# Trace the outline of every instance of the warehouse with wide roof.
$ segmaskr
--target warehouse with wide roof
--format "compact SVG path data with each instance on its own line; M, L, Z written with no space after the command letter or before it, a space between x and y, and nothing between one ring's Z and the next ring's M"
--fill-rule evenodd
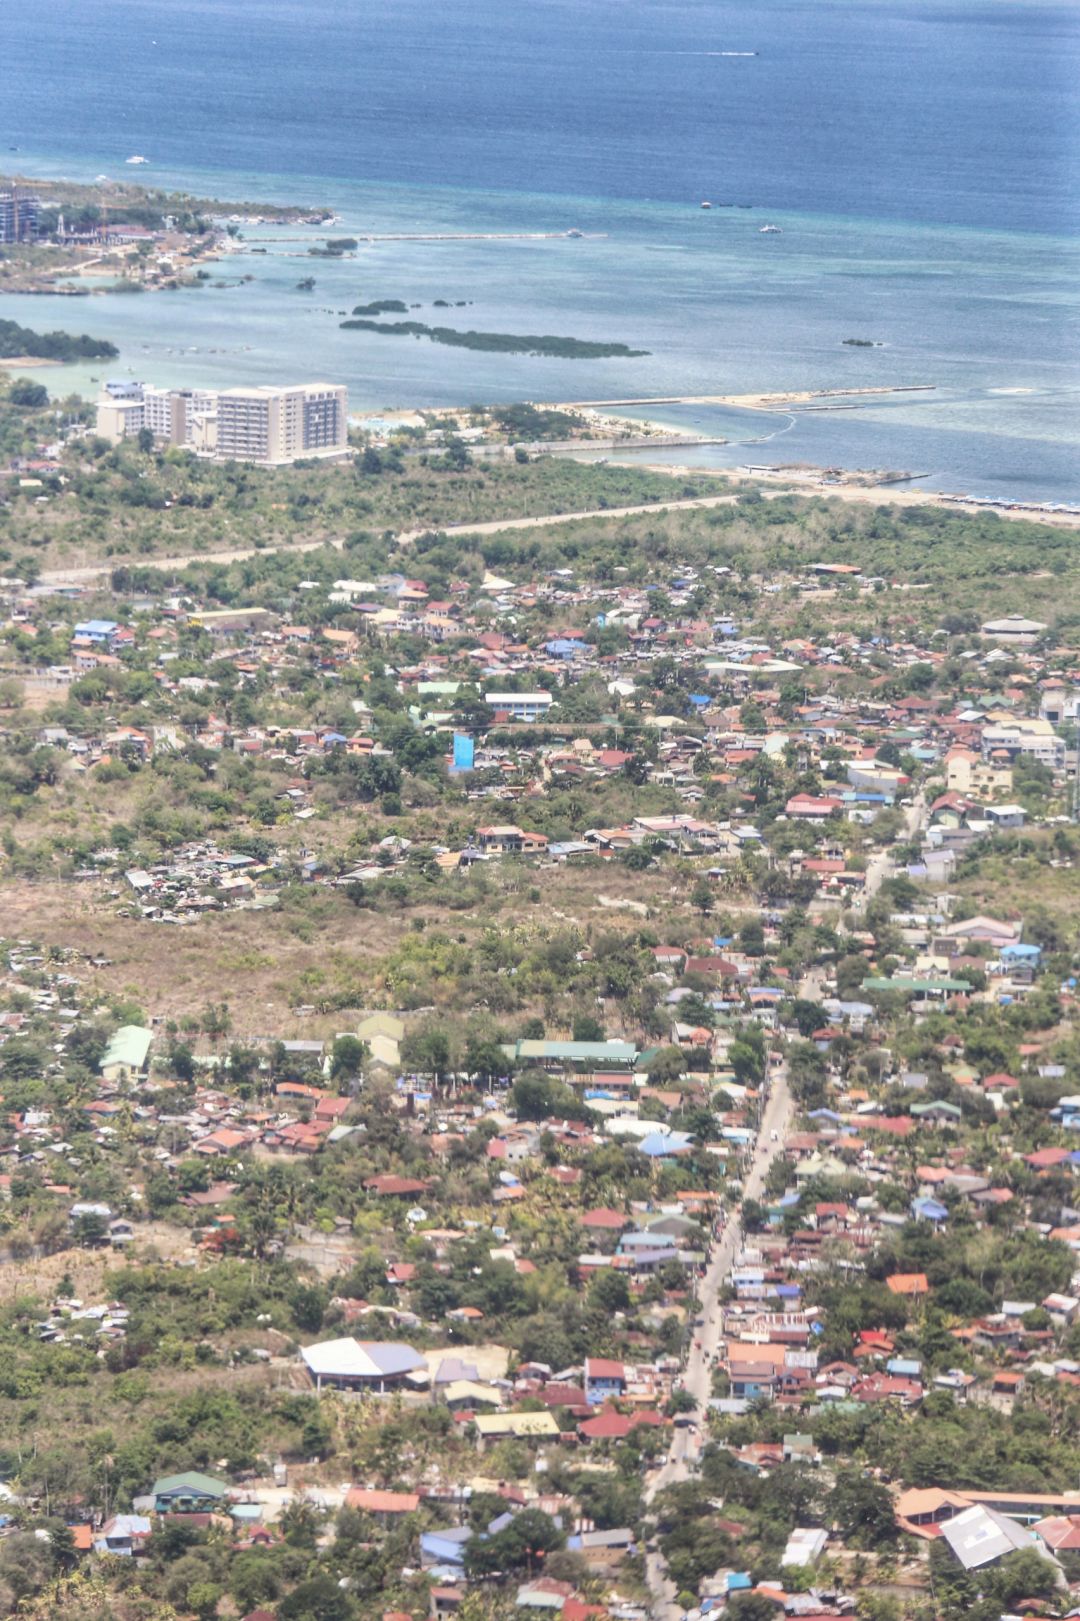
M301 1356L317 1389L327 1388L361 1390L380 1393L409 1384L422 1383L427 1373L427 1360L411 1346L398 1342L372 1342L346 1337L312 1345L301 1350Z

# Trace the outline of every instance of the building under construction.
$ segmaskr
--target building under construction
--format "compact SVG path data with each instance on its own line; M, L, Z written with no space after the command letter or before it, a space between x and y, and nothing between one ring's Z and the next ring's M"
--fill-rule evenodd
M10 244L36 241L41 210L41 199L36 195L23 192L15 187L0 192L0 244Z

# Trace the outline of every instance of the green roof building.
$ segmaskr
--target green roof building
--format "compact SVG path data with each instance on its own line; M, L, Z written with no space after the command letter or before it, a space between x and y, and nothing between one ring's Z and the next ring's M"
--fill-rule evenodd
M969 982L948 977L928 978L914 978L897 977L893 978L868 978L862 982L862 991L898 993L905 995L931 995L953 993L970 993L972 988Z
M152 1489L155 1511L159 1513L186 1513L209 1512L225 1503L229 1490L228 1484L195 1470L157 1479Z
M612 1069L632 1070L639 1059L638 1049L631 1044L615 1040L603 1042L540 1040L521 1040L506 1050L515 1062L526 1066L571 1068L588 1071Z
M153 1036L151 1031L138 1026L126 1025L116 1030L110 1040L99 1066L105 1080L130 1080L145 1072Z

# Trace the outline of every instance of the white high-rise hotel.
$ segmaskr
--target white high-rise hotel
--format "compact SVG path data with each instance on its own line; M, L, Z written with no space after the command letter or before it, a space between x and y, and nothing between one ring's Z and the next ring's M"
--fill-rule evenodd
M139 383L108 383L97 405L97 432L113 442L136 436L142 429L149 429L158 443L180 445L217 460L238 460L270 466L285 465L306 457L336 457L347 451L347 391L345 386L315 383L282 388L268 387L236 388L222 391L162 389Z

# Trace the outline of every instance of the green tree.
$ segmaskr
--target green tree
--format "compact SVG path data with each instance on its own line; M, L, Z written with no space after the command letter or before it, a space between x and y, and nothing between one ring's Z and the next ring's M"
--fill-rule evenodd
M347 1090L361 1077L368 1050L366 1043L354 1034L342 1034L336 1038L333 1046L331 1060L331 1076L339 1085Z
M222 1588L216 1583L210 1580L201 1580L191 1584L187 1591L187 1605L199 1621L213 1621L217 1614L218 1604L222 1594Z
M886 1546L896 1540L897 1533L893 1499L886 1486L868 1473L856 1468L847 1468L837 1471L835 1484L827 1499L826 1513L839 1528L845 1541L851 1546L874 1549Z
M776 1621L777 1607L775 1602L762 1594L751 1592L736 1592L727 1599L724 1608L725 1621Z
M574 1096L564 1083L539 1071L526 1071L515 1080L510 1091L510 1101L519 1119L525 1121L540 1121L562 1113L569 1108L580 1113Z
M704 916L708 915L713 909L714 903L714 895L712 887L707 878L700 878L693 885L690 898L692 906Z
M295 1287L289 1297L289 1305L297 1325L302 1331L316 1333L322 1326L328 1301L327 1292L322 1286L301 1284Z
M686 1061L684 1051L678 1046L668 1045L658 1050L648 1062L647 1071L650 1081L660 1085L680 1080L686 1069Z
M84 1248L98 1248L106 1241L108 1233L106 1218L96 1212L82 1212L72 1223L72 1236L76 1244Z
M11 383L6 397L9 404L26 409L40 409L48 405L49 397L47 389L42 385L25 378L17 378Z
M590 1304L594 1305L608 1317L616 1311L627 1311L631 1302L629 1287L625 1275L609 1268L603 1268L598 1270L590 1285L589 1296Z
M515 1515L511 1523L502 1530L487 1538L475 1537L466 1545L465 1558L466 1575L473 1576L515 1573L539 1564L547 1553L565 1545L565 1537L550 1516L537 1509L524 1509Z
M320 1574L302 1582L277 1605L278 1621L353 1621L356 1611L354 1601L330 1575Z
M758 1086L764 1075L764 1057L760 1043L753 1043L745 1038L732 1043L728 1056L728 1060L738 1082L743 1085Z

